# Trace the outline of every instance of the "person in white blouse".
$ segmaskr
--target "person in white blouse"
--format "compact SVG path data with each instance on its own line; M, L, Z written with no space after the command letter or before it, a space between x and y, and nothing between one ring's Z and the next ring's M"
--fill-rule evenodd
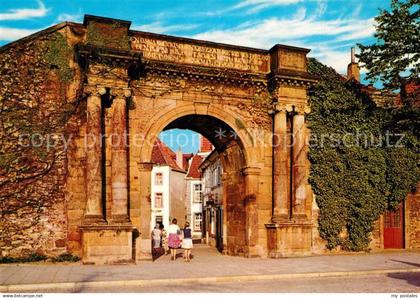
M180 237L180 229L178 225L177 224L177 219L175 218L172 220L172 224L170 224L167 231L168 233L168 245L170 249L171 253L171 260L175 260L176 258L176 252L177 248L179 248L181 242Z

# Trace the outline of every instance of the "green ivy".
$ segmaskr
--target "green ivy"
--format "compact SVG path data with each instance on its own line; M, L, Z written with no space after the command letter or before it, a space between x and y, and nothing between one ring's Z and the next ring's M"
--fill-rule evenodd
M344 79L332 69L313 59L309 59L309 72L320 77L319 84L310 89L310 101L312 112L308 117L310 127L312 132L309 156L311 163L310 181L320 210L319 219L319 235L327 241L327 248L332 249L340 245L343 249L354 251L366 250L369 244L374 223L385 210L396 208L409 192L414 190L420 178L419 130L414 127L419 120L419 110L414 108L394 109L385 109L377 107L370 99L368 95L362 92L359 84ZM395 134L403 134L404 137L399 147L387 145L387 141L394 145L402 137Z
M18 263L37 262L44 261L48 259L48 257L42 254L35 253L31 253L30 255L23 257L13 258L15 257L1 257L0 259L0 263Z
M116 48L116 49L129 50L130 48L130 41L127 33L124 29L118 22L113 22L110 26L101 24L103 23L93 22L89 22L87 29L87 39L88 43L99 47Z
M75 256L70 253L64 253L56 257L50 259L54 262L77 262L81 259L77 256Z
M69 61L73 53L72 49L70 47L67 42L66 37L56 31L53 36L52 40L48 43L47 48L46 59L47 63L54 67L58 69L61 81L68 83L73 79L74 73L73 69L69 65Z
M36 262L47 261L49 260L53 262L76 262L80 261L80 258L69 253L64 253L56 257L50 257L50 258L42 254L36 253L32 253L28 255L21 257L8 257L8 256L0 258L0 264L11 263L21 263Z

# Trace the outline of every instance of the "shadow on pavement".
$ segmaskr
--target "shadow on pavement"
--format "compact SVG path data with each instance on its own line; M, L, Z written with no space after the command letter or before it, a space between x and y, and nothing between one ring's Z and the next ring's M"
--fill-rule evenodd
M402 263L410 265L417 267L420 267L420 264L419 263L415 263L411 262L403 261L392 259L390 260L392 261Z
M405 273L391 273L387 274L388 277L401 280L405 280L408 284L420 287L420 272L407 272Z

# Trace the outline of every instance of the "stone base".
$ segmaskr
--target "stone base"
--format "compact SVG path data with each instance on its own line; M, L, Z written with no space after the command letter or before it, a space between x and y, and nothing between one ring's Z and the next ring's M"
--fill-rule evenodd
M85 264L108 264L129 263L133 262L132 231L134 227L130 224L123 225L85 225L80 227L82 234L82 262Z
M263 249L261 246L257 245L258 246L253 246L247 247L247 251L244 256L248 258L263 258L267 255L263 253Z
M273 258L300 256L306 256L311 255L312 223L306 222L290 222L274 223L266 224L268 236L268 257Z
M140 237L136 242L136 253L135 258L136 262L141 261L148 261L153 259L152 254L152 242L150 238L148 239L146 238L144 239Z

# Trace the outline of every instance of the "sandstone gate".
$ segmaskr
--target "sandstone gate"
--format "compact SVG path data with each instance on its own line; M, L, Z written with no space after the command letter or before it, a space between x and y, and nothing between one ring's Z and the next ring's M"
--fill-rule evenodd
M69 250L82 255L85 263L109 263L146 258L150 255L150 203L151 157L153 144L160 132L167 129L178 128L194 130L209 139L220 154L225 173L222 178L224 186L224 222L226 226L225 251L231 255L274 257L310 254L312 245L313 219L312 210L313 196L308 181L309 163L306 157L308 133L304 115L310 112L307 100L307 90L316 80L307 73L307 49L275 44L269 51L129 30L130 22L85 15L84 24L63 23L40 33L58 33L64 35L73 53L70 64L76 75L65 89L69 98L80 93L85 103L84 113L79 114L77 132L69 147L65 190L67 205L66 243Z

